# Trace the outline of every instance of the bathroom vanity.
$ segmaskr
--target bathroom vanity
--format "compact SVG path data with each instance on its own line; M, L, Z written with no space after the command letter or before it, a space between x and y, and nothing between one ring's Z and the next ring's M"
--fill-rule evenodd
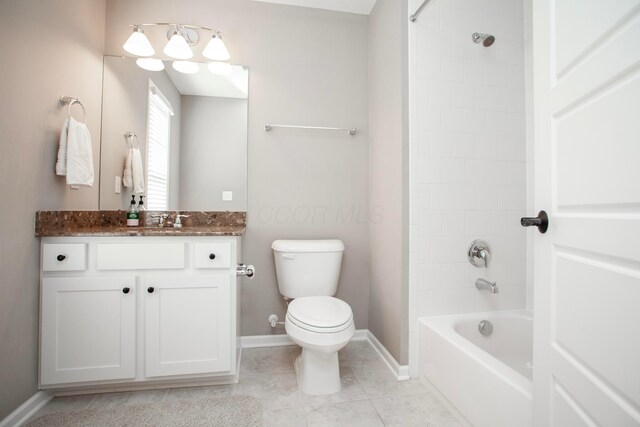
M181 230L156 228L92 227L61 231L41 231L40 388L70 390L152 388L180 384L207 384L236 382L240 353L239 327L240 295L238 268L244 224L232 226L187 227Z

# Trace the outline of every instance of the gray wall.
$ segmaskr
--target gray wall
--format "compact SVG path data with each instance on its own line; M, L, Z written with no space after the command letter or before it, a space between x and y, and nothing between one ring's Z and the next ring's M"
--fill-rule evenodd
M277 238L341 238L346 246L338 297L348 302L353 309L357 328L368 328L369 294L368 180L369 176L368 127L368 16L239 0L195 0L187 2L172 0L110 0L107 5L106 53L123 54L122 45L130 33L129 24L140 22L180 22L220 28L234 63L250 66L248 152L248 227L243 242L243 262L255 264L258 273L254 280L244 280L242 291L242 335L272 334L266 318L272 312L284 317L286 306L278 291L270 243ZM309 125L356 127L361 130L355 138L339 133L276 130L267 134L263 128L266 122ZM277 333L284 333L284 328L278 328Z
M125 162L130 146L124 141L123 132L128 131L136 133L146 170L146 136L149 80L150 78L171 104L174 114L171 118L171 134L169 176L169 209L177 209L179 194L179 169L181 122L181 96L166 72L155 72L147 71L137 66L134 59L109 56L104 57L103 105L100 186L100 209L107 210L128 209L133 189L122 187L121 194L115 194L115 176L122 177Z
M370 16L370 134L370 206L381 214L372 219L370 226L371 279L369 317L369 328L399 363L406 364L408 360L408 316L407 309L408 277L406 273L408 262L408 242L406 224L408 198L405 193L408 168L404 167L406 156L406 94L405 90L407 72L405 68L407 51L406 18L406 3L395 0L378 0Z
M246 211L247 122L248 103L246 99L200 96L182 96L182 110L179 205L182 209L195 210ZM233 191L233 201L222 201L222 191Z
M0 0L0 57L4 59L0 83L0 180L3 184L0 195L2 202L0 232L0 420L37 392L39 243L34 236L34 212L38 210L94 210L98 208L98 175L92 189L70 190L64 183L64 178L55 176L54 169L59 134L66 113L57 106L60 95L79 97L86 108L93 143L94 167L98 172L100 125L102 61L104 37L105 2L101 0L24 0L20 1Z

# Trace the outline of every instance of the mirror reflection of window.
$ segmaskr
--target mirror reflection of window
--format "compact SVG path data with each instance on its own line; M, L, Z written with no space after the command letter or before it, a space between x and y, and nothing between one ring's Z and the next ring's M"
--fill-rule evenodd
M168 210L169 202L169 162L172 109L170 103L153 82L149 80L147 123L147 197L146 204L148 210L163 211Z

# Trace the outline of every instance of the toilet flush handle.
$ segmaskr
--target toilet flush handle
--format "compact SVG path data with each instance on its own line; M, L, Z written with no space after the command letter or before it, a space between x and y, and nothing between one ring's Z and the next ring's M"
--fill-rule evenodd
M294 258L294 256L289 254L284 254L281 256L285 259L293 260Z

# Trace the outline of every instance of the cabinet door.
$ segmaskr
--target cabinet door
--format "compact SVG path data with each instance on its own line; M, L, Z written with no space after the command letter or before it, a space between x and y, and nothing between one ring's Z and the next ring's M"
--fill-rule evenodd
M42 279L41 372L41 381L42 385L105 380L135 378L135 327L136 329L135 276L113 277L59 277Z
M231 356L230 317L230 272L200 276L146 277L143 291L145 296L146 377L211 373L230 371Z

